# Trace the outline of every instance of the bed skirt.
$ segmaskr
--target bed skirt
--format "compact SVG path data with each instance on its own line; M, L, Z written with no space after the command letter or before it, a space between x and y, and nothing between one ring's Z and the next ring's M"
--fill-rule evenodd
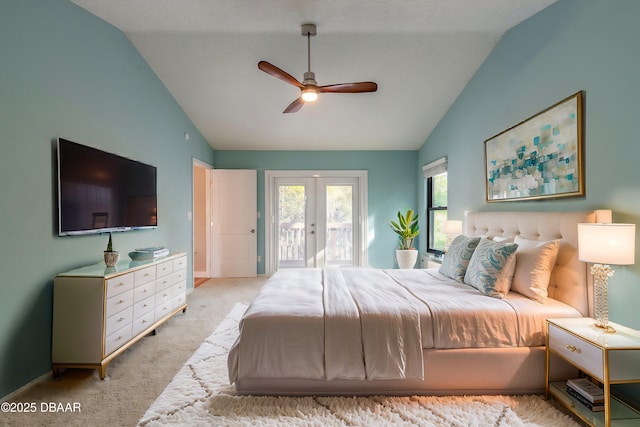
M239 395L284 395L289 396L312 395L347 395L354 396L377 395L469 395L506 394L531 394L544 392L545 376L545 347L536 347L455 349L423 349L425 380L334 380L330 381L288 378L245 378L237 380L235 384ZM577 376L577 370L562 360L554 361L550 375L551 380Z

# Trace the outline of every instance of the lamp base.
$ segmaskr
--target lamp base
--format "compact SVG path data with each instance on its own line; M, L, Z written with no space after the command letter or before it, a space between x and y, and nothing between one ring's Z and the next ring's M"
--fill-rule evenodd
M604 331L604 333L615 333L615 329L609 326L608 319L608 278L613 276L614 272L609 265L597 264L593 264L590 270L594 277L595 316L596 321L594 325Z

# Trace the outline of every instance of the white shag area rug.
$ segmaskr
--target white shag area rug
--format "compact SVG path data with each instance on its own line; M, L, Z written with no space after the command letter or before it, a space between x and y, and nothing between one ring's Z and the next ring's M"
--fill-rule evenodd
M227 355L238 334L238 322L248 306L238 303L211 335L190 358L172 381L139 421L138 426L212 426L436 426L535 426L574 427L578 425L574 420L556 409L541 396L450 396L446 397L426 396L400 397L277 397L241 396L235 395L235 387L228 384L227 365Z

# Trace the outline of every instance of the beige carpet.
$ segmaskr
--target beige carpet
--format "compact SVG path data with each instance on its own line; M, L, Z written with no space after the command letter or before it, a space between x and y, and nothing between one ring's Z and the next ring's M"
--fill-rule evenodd
M228 382L226 363L228 351L238 335L237 323L246 308L245 304L237 304L211 335L203 343L141 419L139 425L143 427L175 425L266 426L458 426L577 426L573 419L557 410L540 396L398 397L280 397L238 396Z

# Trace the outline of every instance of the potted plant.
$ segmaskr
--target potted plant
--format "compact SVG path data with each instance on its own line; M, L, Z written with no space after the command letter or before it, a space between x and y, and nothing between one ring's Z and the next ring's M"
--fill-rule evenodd
M396 256L399 268L405 269L409 269L413 268L417 260L418 252L413 246L414 239L419 235L418 215L410 208L404 215L400 210L397 214L398 221L391 221L390 224L391 228L399 237L400 242L399 247L396 251Z
M104 252L104 260L107 267L115 267L119 260L119 252L113 250L111 231L109 234L109 238L106 250Z

